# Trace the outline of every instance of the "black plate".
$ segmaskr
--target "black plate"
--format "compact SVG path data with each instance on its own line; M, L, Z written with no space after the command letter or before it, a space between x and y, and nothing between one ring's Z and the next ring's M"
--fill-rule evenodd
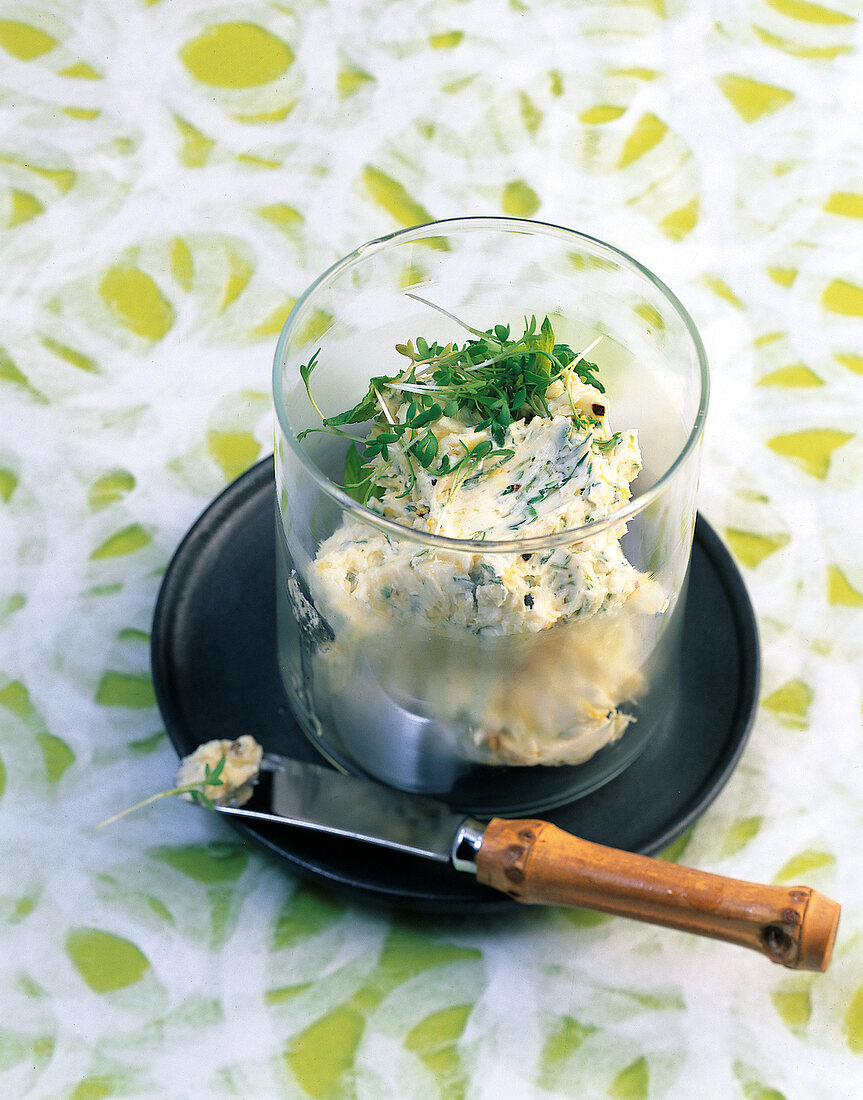
M318 763L324 763L296 723L285 699L277 666L275 614L275 512L272 458L260 462L225 490L198 519L177 550L165 576L155 610L152 637L152 664L157 698L171 741L182 756L207 740L252 734L267 750ZM699 516L696 527L678 692L667 718L640 757L624 773L594 793L544 815L562 828L595 842L636 852L656 853L685 831L718 795L739 760L758 703L759 651L756 625L745 587L732 559L710 526ZM508 908L516 903L476 883L471 876L428 861L300 829L229 819L232 825L300 873L309 874L370 901L441 910Z

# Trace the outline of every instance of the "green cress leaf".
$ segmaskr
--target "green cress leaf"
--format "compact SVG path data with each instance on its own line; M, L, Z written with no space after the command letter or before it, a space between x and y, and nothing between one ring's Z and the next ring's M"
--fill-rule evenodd
M207 786L224 785L220 777L224 769L226 762L226 758L223 754L212 771L209 764L205 764L205 775L204 784Z
M368 480L362 475L363 465L362 460L356 444L350 443L345 456L344 475L344 487L349 496L360 503L365 503L366 495L363 489L363 484Z
M434 460L438 452L438 440L431 431L427 431L424 435L411 444L411 452L417 459L424 468L428 468Z
M374 467L364 464L362 455L353 441L346 452L344 472L344 489L348 495L362 505L366 505L370 497L380 499L383 495L384 491L382 487L374 485L372 481Z
M376 376L371 379L367 393L359 403L351 409L331 417L322 418L323 424L327 426L333 426L362 423L373 419L379 414L380 410L378 395L389 383L397 381L401 376L397 374L392 376Z
M550 381L554 364L553 354L554 344L554 336L552 327L547 315L542 324L539 335L531 339L531 344L537 353L533 357L531 367L536 373L546 378Z
M308 398L317 414L324 420L323 415L317 405L311 392L310 385L310 377L316 366L320 352L319 348L313 355L307 364L300 365L299 370ZM298 438L302 438L307 432L301 434Z
M309 364L300 365L299 370L302 379L308 392L310 377L316 366L321 349L317 349L308 363Z

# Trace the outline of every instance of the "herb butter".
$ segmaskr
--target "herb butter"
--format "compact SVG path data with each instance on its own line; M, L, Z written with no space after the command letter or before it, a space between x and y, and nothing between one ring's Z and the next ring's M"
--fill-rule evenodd
M220 782L214 785L204 784L201 789L212 805L242 806L250 799L259 775L263 753L261 745L250 735L243 735L235 740L215 739L198 746L195 751L182 759L179 765L175 780L177 788L201 784L208 776L207 768L214 773L223 757L225 762L218 773ZM191 793L181 795L188 800L193 800Z
M437 548L383 531L348 513L339 528L320 545L308 575L309 592L335 637L316 657L329 692L348 692L362 674L362 654L374 651L383 621L403 624L405 636L425 633L423 645L392 645L387 661L392 683L424 686L440 676L435 719L463 758L494 764L571 764L583 761L622 734L633 718L622 706L643 691L643 623L666 606L658 586L629 562L620 544L626 526L614 523L573 543L525 553ZM374 512L416 532L490 543L555 535L609 519L631 500L631 484L643 465L635 430L611 431L608 405L594 365L555 341L547 318L538 332L533 321L518 342L498 326L463 346L418 343L399 347L411 363L401 374L373 379L364 405L323 423L341 433L362 415L372 422L362 452L348 453L345 485ZM471 638L485 648L482 666L467 655Z

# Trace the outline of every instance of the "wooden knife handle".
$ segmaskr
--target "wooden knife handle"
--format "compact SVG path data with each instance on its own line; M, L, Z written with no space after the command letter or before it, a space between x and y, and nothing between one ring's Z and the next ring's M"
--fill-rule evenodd
M825 971L829 963L839 921L840 905L806 886L782 887L750 883L595 844L576 837L543 820L492 820L487 826L476 858L477 880L521 902L585 908L644 921L745 946L761 952L772 961L793 969Z

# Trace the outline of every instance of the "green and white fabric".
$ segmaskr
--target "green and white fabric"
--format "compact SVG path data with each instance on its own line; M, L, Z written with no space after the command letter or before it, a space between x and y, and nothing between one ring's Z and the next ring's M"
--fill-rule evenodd
M855 0L252 0L0 0L0 1094L7 1100L129 1098L548 1100L567 1097L837 1100L863 1095L863 739L860 696L863 667L863 10ZM276 337L292 303L320 271L365 240L422 220L472 214L524 215L580 229L630 251L676 290L700 327L713 368L713 397L704 455L701 509L736 555L756 608L763 645L763 695L750 743L727 789L669 855L736 878L813 885L845 906L833 964L827 975L794 974L740 949L583 912L524 910L500 919L420 918L366 909L295 877L243 843L221 820L172 799L96 833L99 820L170 783L177 762L154 704L147 636L160 578L178 541L212 496L273 446L268 378Z

